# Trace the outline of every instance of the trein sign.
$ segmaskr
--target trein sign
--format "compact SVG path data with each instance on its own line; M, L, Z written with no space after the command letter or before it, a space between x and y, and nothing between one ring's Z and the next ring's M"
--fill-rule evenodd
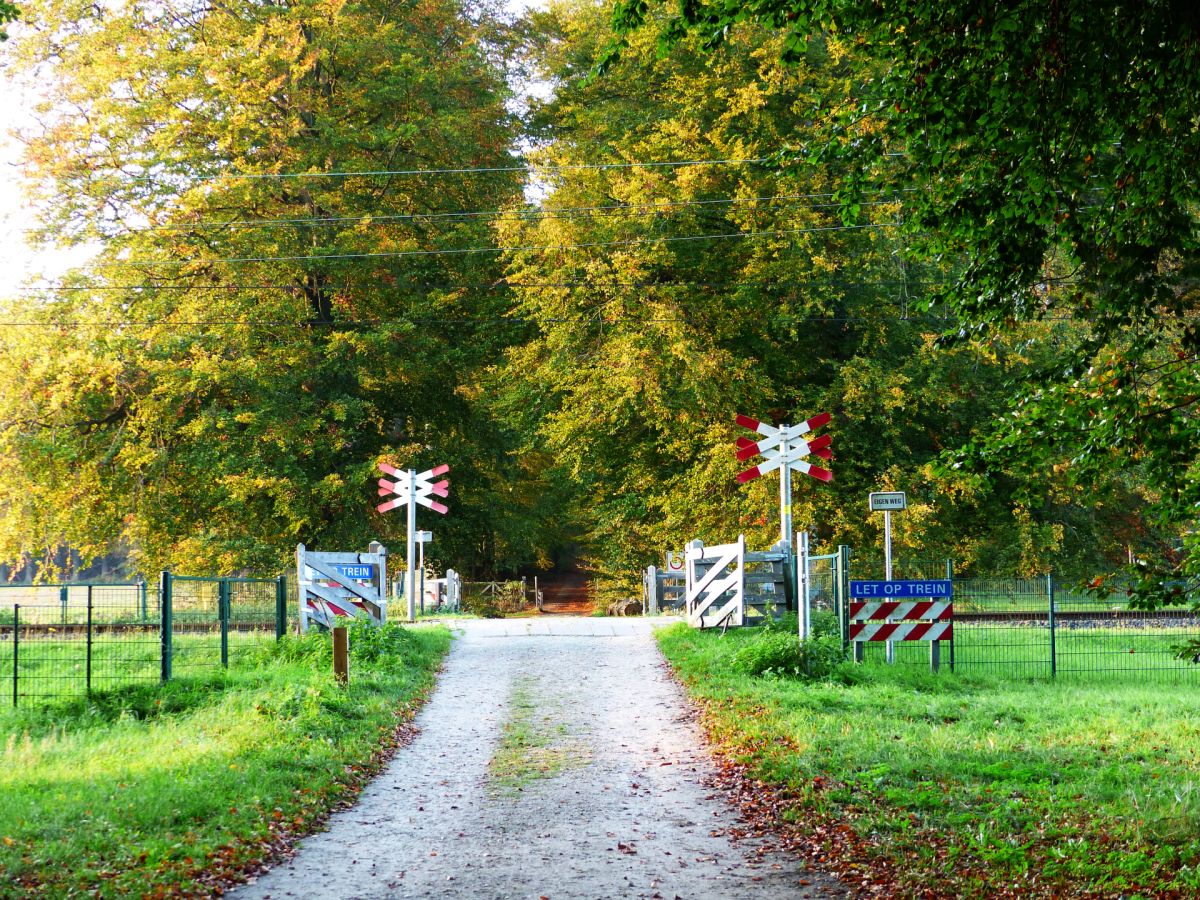
M333 568L343 576L351 579L368 581L374 579L375 575L375 566L368 564L334 564Z
M898 599L902 598L913 599L921 598L948 599L952 597L952 580L938 580L914 581L850 581L850 598L855 599Z

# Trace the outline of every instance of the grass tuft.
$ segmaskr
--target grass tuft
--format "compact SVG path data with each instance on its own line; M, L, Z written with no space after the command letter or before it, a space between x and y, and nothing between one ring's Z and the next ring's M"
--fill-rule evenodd
M510 699L510 715L503 727L500 740L487 767L493 786L499 793L508 794L520 791L535 781L553 778L567 771L586 765L591 757L587 748L571 736L569 728L561 722L561 704L537 694L535 678L523 675L514 683Z

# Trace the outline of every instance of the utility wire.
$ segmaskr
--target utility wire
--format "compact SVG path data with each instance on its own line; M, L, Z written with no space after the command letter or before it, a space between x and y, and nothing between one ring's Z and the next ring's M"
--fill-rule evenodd
M501 323L524 324L573 324L590 319L607 323L611 321L602 315L593 313L572 318L564 317L537 318L524 316L413 317L335 321L221 319L177 321L169 319L118 319L89 322L0 321L0 327L33 327L62 329L105 328L268 327L353 329L360 328L375 328L392 325L427 325ZM791 315L783 314L780 318L796 322L834 323L949 322L958 320L948 316L921 315L869 316L828 316L808 314ZM623 320L646 324L686 323L686 318L681 315L672 317L641 318L622 316Z
M540 172L645 168L670 168L700 166L735 166L759 164L778 161L775 156L743 159L709 159L556 165L536 164L450 168L377 170L259 173L226 172L221 174L188 176L195 181L215 181L225 179L258 180L281 179L374 177L441 175L461 175L518 172ZM148 173L133 176L115 169L109 172L120 172L127 180L142 181L164 176Z
M531 222L551 220L573 221L582 219L652 217L662 211L688 208L761 203L788 203L789 208L804 210L840 209L841 203L793 204L796 200L827 198L834 195L826 194L799 194L635 204L618 204L595 206L556 207L539 210L493 210L426 212L397 214L363 214L340 216L323 216L264 219L203 220L167 223L140 228L132 227L115 233L129 235L207 230L305 227L317 225L352 224L382 225L397 222L472 219L482 219L497 222ZM899 202L901 197L862 202L858 206L879 206ZM36 234L46 229L28 228L9 232L13 234Z
M800 280L691 280L685 279L626 281L578 280L536 281L511 281L503 279L487 283L416 282L408 284L388 285L387 289L405 292L414 290L451 292L464 291L488 292L509 289L582 288L598 289L627 288L718 287L755 287L800 288L817 285L853 287L900 286L936 286L954 283L946 280L905 279L862 280L834 277L822 277ZM28 294L131 291L262 291L266 290L303 291L303 285L293 284L160 284L100 285L49 285L41 287L23 287L16 290ZM334 292L359 287L358 285L326 284L321 289Z
M755 231L623 240L566 244L519 245L510 247L476 247L453 249L324 254L320 255L257 257L222 257L175 260L136 259L120 260L124 265L148 267L254 263L259 262L317 262L327 260L421 257L535 251L548 251L687 242L722 239L736 239L765 236L777 236L898 227L898 223L867 223L869 224L828 226L800 229L778 229Z

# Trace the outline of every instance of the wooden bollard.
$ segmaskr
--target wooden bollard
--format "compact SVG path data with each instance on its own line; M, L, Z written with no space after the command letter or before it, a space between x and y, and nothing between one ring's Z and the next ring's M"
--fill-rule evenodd
M344 685L348 683L348 633L346 627L335 627L333 631L333 666L335 678L339 684Z

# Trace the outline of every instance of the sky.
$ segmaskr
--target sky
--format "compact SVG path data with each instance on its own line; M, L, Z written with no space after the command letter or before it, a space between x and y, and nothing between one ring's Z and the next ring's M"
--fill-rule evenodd
M3 129L0 139L0 241L2 265L0 269L0 296L43 266L52 265L53 260L46 258L40 259L25 246L24 233L33 224L28 211L24 206L21 191L21 180L19 168L20 146L11 134L12 130L28 123L27 111L29 100L27 93L6 77L0 76L0 125Z

